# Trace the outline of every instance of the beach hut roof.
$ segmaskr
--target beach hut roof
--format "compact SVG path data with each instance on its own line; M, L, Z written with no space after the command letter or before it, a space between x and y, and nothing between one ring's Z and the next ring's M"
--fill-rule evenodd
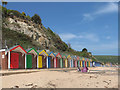
M63 53L61 54L62 58L67 58L67 55Z
M40 54L39 55L49 56L48 55L45 50L38 50L36 51Z
M72 59L70 55L67 56L68 59Z
M52 52L50 52L48 56L56 57L56 55Z
M55 56L61 58L62 58L61 54L59 53Z
M27 53L26 50L24 50L20 45L16 45L12 47L7 50L7 52L10 51L10 52L13 51L24 53Z
M26 50L28 52L26 53L31 53L35 55L39 55L39 54L34 48L30 48Z
M85 60L84 56L82 59L83 60Z
M80 60L80 57L79 56L75 57L78 59L76 60Z

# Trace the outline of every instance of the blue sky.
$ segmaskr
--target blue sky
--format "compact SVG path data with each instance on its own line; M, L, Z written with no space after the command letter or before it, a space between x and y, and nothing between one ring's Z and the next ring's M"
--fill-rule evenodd
M93 53L93 55L117 55L118 53L118 7L117 3L109 2L73 2L67 3L69 2L64 3L60 2L61 3L57 3L49 2L51 3L44 2L46 3L41 2L29 3L31 2L17 3L9 2L7 6L6 5L7 8L17 10L21 12L25 12L28 15L33 16L35 13L39 14L42 20L42 22L45 27L49 27L56 33L61 37L61 39L67 43L69 42L70 43L72 48L78 51L80 51L84 48L85 48L89 49L87 50Z

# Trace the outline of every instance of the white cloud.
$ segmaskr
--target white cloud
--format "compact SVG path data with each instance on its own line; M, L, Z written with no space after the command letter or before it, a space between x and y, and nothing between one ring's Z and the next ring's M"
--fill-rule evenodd
M64 34L60 34L61 39L64 40L69 40L77 37L77 36L71 33L68 33Z
M92 33L84 33L86 32L82 33L82 32L79 34L71 34L73 33L60 34L60 37L63 38L61 39L65 41L73 39L84 39L89 40L94 42L98 42L99 40L99 38L96 34Z
M100 7L95 11L91 13L87 13L83 14L83 20L85 20L89 21L93 20L99 15L107 14L108 13L113 13L118 11L118 7L117 3L111 2L106 5L101 7Z
M111 39L111 37L109 36L107 36L106 39Z
M93 53L94 54L102 54L100 55L106 54L111 55L109 54L117 55L118 51L118 41L112 41L108 43L104 43L102 42L99 44L88 44L79 42L78 44L78 42L76 43L77 42L71 43L72 48L76 50L80 50L79 51L83 49L83 48L87 48L88 50L89 51Z
M94 12L95 15L101 14L110 13L117 12L118 11L118 7L117 3L108 3L108 4L98 10L99 11Z

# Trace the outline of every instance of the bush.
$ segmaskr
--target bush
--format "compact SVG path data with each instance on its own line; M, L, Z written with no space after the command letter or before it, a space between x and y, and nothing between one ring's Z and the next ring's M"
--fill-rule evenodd
M41 24L41 19L39 15L35 14L36 15L32 16L31 20L35 23L37 24Z

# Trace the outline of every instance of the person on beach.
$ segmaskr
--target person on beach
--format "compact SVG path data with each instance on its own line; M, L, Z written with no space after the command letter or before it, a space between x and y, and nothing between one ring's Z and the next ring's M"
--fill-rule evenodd
M77 70L78 72L82 70L80 68L79 65Z

